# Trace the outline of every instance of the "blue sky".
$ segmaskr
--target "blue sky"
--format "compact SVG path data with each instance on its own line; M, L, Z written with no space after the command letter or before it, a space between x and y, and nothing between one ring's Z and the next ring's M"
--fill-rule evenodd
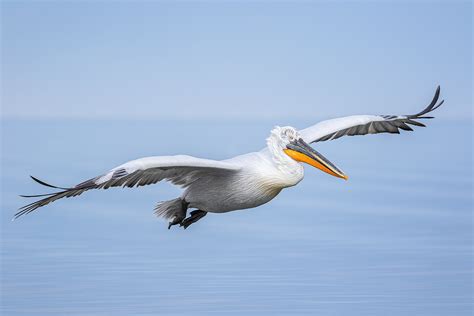
M2 118L173 119L205 118L216 119L251 119L320 118L353 114L405 114L419 110L429 101L437 84L441 84L443 96L448 102L442 114L445 118L471 117L472 59L472 4L468 2L412 2L393 3L259 2L203 3L179 2L36 2L2 2Z

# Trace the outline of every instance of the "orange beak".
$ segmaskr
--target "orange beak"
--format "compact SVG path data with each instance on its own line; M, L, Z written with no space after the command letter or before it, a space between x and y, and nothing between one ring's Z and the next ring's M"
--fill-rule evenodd
M338 168L322 155L314 149L301 139L297 140L297 141L290 143L284 151L288 156L297 161L306 163L320 170L336 177L348 180L348 176Z

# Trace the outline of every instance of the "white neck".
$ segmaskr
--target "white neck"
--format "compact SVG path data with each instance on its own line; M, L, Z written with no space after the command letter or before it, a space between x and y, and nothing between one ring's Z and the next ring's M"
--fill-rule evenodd
M285 174L289 177L297 177L300 181L304 173L304 169L301 163L294 160L290 157L283 151L284 145L281 139L276 135L272 133L268 139L267 137L267 147L271 156L273 162L279 171Z

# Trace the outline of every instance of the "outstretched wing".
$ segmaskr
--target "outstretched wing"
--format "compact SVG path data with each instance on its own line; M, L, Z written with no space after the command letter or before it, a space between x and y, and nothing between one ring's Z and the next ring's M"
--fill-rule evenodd
M46 205L59 199L77 196L90 189L107 189L111 187L135 187L153 184L163 180L167 180L176 185L183 187L189 186L194 181L200 178L208 176L216 176L235 172L239 170L240 166L227 162L196 158L189 156L180 155L176 156L166 156L148 157L130 161L115 168L106 173L83 182L71 188L64 188L51 185L34 177L32 179L45 186L62 190L54 193L38 195L23 195L23 197L44 197L44 198L24 206L15 214L14 219L31 212L38 208Z
M301 136L306 142L310 143L331 140L339 138L343 136L348 136L372 134L383 133L394 133L399 134L401 129L407 131L413 130L409 125L425 127L425 125L417 121L419 119L430 119L434 117L425 115L440 107L443 103L444 99L438 103L440 92L440 87L438 86L432 101L423 111L413 115L359 115L343 117L324 121L300 131Z

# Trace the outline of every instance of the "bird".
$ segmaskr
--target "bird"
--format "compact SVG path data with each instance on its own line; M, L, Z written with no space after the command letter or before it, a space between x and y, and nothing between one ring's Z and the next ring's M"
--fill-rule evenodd
M343 136L351 136L384 133L400 134L400 130L413 131L410 126L426 127L418 120L434 118L426 115L443 105L444 99L439 102L440 86L438 86L431 102L419 113L411 115L356 115L326 120L304 129L300 130L290 126L275 126L266 140L266 147L257 152L253 152L222 160L203 159L185 155L145 157L127 162L97 176L71 187L61 187L50 184L35 177L31 176L34 181L42 185L59 191L51 193L35 195L20 195L26 198L42 198L18 209L13 219L30 213L59 199L74 197L92 189L107 189L115 187L139 187L154 184L161 181L167 181L184 189L181 195L175 199L159 202L153 210L156 215L168 221L168 229L176 225L185 229L210 213L221 213L257 207L272 200L284 189L297 185L304 177L304 165L309 165L335 177L347 180L348 176L339 168L310 145L337 139Z

